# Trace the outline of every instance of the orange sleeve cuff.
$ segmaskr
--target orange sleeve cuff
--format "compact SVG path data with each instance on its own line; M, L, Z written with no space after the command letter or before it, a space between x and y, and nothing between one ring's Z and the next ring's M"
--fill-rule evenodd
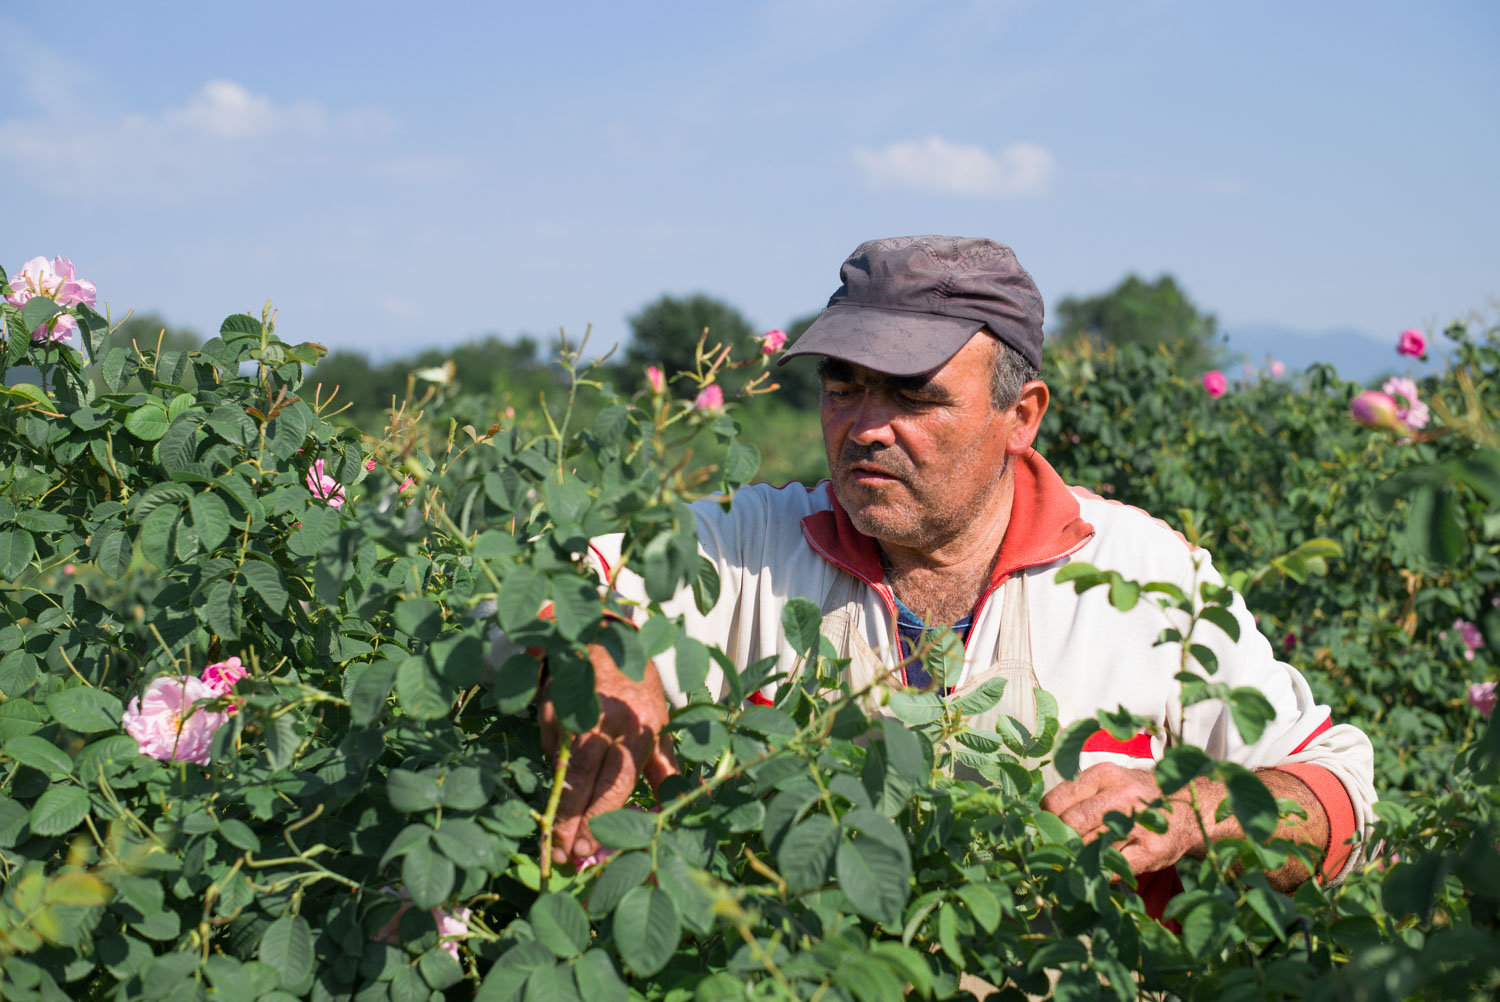
M1352 800L1343 784L1326 768L1309 762L1278 765L1277 770L1291 775L1303 782L1313 793L1325 811L1329 828L1329 838L1320 875L1323 881L1330 880L1342 870L1352 850L1352 841L1356 825Z

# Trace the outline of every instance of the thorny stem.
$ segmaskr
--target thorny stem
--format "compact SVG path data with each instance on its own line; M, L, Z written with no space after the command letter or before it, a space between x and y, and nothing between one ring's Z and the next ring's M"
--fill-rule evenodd
M553 830L562 794L566 784L566 774L572 751L572 735L564 728L560 736L557 760L554 767L553 780L546 807L541 819L539 863L540 876L544 892L552 871L552 842Z

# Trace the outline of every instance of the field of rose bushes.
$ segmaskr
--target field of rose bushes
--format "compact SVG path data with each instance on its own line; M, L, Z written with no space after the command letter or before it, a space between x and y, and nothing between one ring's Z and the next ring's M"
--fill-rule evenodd
M1010 999L1483 999L1500 990L1500 731L1493 719L1500 635L1500 335L1473 325L1392 337L1393 384L1367 390L1324 368L1245 380L1179 377L1165 356L1079 347L1046 360L1055 400L1038 447L1071 481L1154 512L1213 550L1274 640L1336 713L1372 734L1382 803L1369 866L1342 883L1276 894L1263 876L1300 848L1268 839L1281 808L1253 775L1176 746L1156 768L1166 790L1206 773L1222 776L1247 836L1178 866L1185 886L1161 923L1147 915L1117 850L1079 839L1039 805L1039 778L1018 760L1050 755L1067 776L1092 730L1136 731L1123 712L1065 728L1044 711L1038 730L976 731L965 722L1001 695L985 689L953 705L930 693L893 693L875 718L825 655L816 605L794 599L783 620L802 657L739 667L687 635L654 604L684 585L709 604L719 583L697 556L685 501L780 472L785 444L735 415L767 412L775 338L701 348L694 371L611 379L567 345L544 410L473 397L452 368L424 374L382 428L341 426L327 388L304 379L325 349L277 339L274 311L233 315L196 351L113 345L99 293L64 259L35 259L0 280L0 373L27 365L41 379L5 386L0 411L0 998L28 1000L662 1000L967 998L986 981ZM631 674L671 647L694 700L672 720L686 776L593 826L611 854L555 868L538 851L555 818L560 774L540 749L533 709L544 654L565 728L585 730L600 712L584 647L597 641ZM624 610L579 566L589 538L619 531L654 603ZM1440 376L1401 382L1401 365L1436 336L1457 361ZM1215 629L1211 591L1185 609L1194 629ZM725 666L729 691L717 700L700 685L711 662ZM774 707L745 701L772 676L785 678ZM949 660L932 650L927 667L940 679Z

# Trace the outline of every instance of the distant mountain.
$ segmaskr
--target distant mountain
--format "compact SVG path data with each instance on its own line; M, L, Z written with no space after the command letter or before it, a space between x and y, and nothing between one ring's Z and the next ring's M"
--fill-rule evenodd
M1263 372L1267 357L1283 362L1289 374L1319 362L1333 364L1342 378L1368 385L1392 375L1411 373L1420 376L1443 368L1445 360L1441 347L1448 342L1439 338L1429 338L1428 363L1396 354L1395 348L1399 332L1393 332L1386 338L1377 338L1355 329L1339 329L1317 332L1265 325L1222 328L1223 345L1234 361L1224 370L1231 379L1244 378L1243 364L1248 363Z

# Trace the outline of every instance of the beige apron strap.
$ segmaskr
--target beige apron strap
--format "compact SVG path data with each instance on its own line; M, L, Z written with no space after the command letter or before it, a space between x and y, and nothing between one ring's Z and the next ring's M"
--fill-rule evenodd
M1036 694L1040 686L1032 655L1027 594L1027 576L1023 573L1010 577L1000 588L1001 622L996 646L989 666L974 673L950 698L959 700L994 679L1003 679L1006 684L1000 701L992 708L968 719L969 725L978 730L994 731L1001 714L1011 717L1029 733L1035 733L1040 722ZM1029 769L1041 768L1045 788L1049 789L1061 780L1049 762L1042 759L1021 759L1022 764ZM964 778L979 779L971 770L963 769Z
M844 678L855 692L870 689L876 680L884 678L888 670L866 637L862 596L865 585L851 574L839 570L821 604L823 619L820 633L832 643L837 658L849 658ZM868 714L878 714L880 710L878 694L872 692L862 703L862 709Z

